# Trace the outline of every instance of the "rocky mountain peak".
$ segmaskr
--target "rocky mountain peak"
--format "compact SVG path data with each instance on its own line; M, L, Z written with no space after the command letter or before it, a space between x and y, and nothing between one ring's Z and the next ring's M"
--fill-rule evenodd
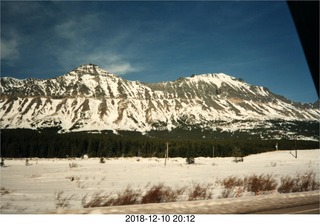
M87 75L101 75L112 74L102 69L97 65L90 63L89 64L85 64L78 67L72 70L69 74L74 75L80 75L78 76Z

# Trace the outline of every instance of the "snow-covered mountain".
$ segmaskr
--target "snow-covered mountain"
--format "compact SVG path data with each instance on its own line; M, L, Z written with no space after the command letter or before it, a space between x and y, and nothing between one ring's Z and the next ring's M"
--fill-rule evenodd
M1 78L0 93L1 91L0 114L1 128L27 128L36 129L50 127L60 127L62 132L77 131L116 130L129 130L143 132L154 130L171 130L177 128L189 128L196 127L209 130L248 130L260 127L270 126L274 120L285 122L299 121L314 122L319 121L320 115L319 105L296 103L270 92L267 88L248 84L242 80L222 73L194 75L169 82L155 83L144 83L136 81L129 81L108 72L92 64L83 65L64 75L50 79L26 79L22 80L5 77Z

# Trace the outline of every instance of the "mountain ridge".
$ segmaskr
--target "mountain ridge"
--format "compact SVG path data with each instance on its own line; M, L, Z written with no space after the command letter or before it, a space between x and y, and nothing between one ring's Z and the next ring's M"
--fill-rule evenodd
M269 125L265 122L272 120L295 121L306 121L317 122L320 117L320 111L316 104L308 103L304 104L291 101L284 97L271 92L268 88L249 84L238 78L221 73L211 73L195 75L188 77L182 77L174 81L155 83L145 83L137 81L130 81L102 69L98 66L93 64L87 64L78 67L63 75L55 78L45 79L27 79L21 80L7 77L1 78L0 94L1 93L0 109L1 128L29 128L34 129L59 126L62 132L77 131L108 130L124 130L146 132L153 130L171 130L182 127L189 129L193 127L216 130L219 122L230 124L236 121L241 121L231 127L225 125L223 130L250 129Z

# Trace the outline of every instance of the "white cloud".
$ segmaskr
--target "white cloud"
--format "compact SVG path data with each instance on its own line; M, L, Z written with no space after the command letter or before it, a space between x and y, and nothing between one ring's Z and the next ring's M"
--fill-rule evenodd
M113 64L109 65L107 69L111 72L113 73L122 75L127 73L141 71L142 69L143 68L133 67L130 63L126 62L122 63L121 62L117 64Z
M131 72L137 72L143 70L143 68L141 67L134 66L128 61L122 57L122 56L115 53L107 52L100 48L97 49L89 54L84 54L78 59L82 61L82 63L91 63L96 64L102 68L112 73L119 75L125 75Z
M93 24L99 23L96 15L91 15L89 14L79 18L75 17L70 18L70 19L56 25L54 28L55 35L59 38L63 38L72 42L84 42L85 40L83 36L87 33L89 32L93 32Z
M56 37L61 40L61 46L53 45L47 47L50 48L50 52L55 56L60 64L67 69L71 67L78 66L82 64L91 63L96 64L108 71L118 75L124 75L133 72L141 71L142 67L133 66L125 57L126 55L121 54L125 52L119 48L128 36L127 32L123 32L119 34L114 34L106 39L94 39L89 37L97 33L97 27L99 24L98 15L92 15L83 15L83 17L78 19L73 17L58 24L54 27L54 32Z
M70 20L63 23L59 24L55 26L55 31L57 36L72 40L73 39L77 36L77 34L79 31L75 28L76 24L74 21L73 21Z
M15 59L19 57L19 53L17 45L18 45L16 40L7 40L1 39L1 59Z
M103 20L101 18L100 13L91 14L87 14L82 14L81 17L71 14L62 20L53 27L53 38L47 42L47 49L57 60L59 64L63 66L64 69L71 69L82 64L91 63L96 64L102 68L112 73L119 75L125 75L129 73L143 70L143 66L136 66L131 63L129 59L133 54L138 55L135 47L132 48L131 39L134 29L115 29Z
M71 69L82 64L93 63L106 70L117 75L125 75L131 72L135 72L143 70L143 67L134 66L127 60L120 55L111 51L107 51L104 47L93 49L88 53L84 48L74 46L70 47L56 49L53 53L57 59L59 64L60 64L66 69Z
M57 37L61 37L67 39L71 41L84 41L83 35L89 32L93 32L96 27L94 26L99 23L99 17L98 19L99 14L93 15L95 14L88 14L86 15L82 15L81 17L75 16L72 17L56 25L55 24L54 30L55 34Z

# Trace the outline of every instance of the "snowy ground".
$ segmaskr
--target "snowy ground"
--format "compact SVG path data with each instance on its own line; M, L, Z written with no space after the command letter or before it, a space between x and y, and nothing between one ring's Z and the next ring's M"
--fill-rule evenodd
M292 156L289 151L278 151L246 156L244 162L234 163L232 158L196 158L194 165L187 165L184 158L170 158L164 167L164 158L114 158L105 160L105 163L99 163L99 158L90 158L86 160L77 159L31 159L27 167L24 159L5 160L5 167L1 167L1 213L41 213L52 212L56 210L56 192L62 192L65 197L73 197L69 200L70 204L68 208L73 210L82 208L81 200L86 195L93 195L97 193L106 193L123 191L129 184L134 189L144 189L148 186L160 183L174 188L186 186L190 186L194 183L207 184L212 184L213 192L213 198L219 198L221 194L221 186L216 181L232 176L243 177L253 174L271 174L278 178L288 175L293 176L308 171L313 171L320 178L320 149L318 150L299 150L297 159ZM69 167L73 162L77 167Z

